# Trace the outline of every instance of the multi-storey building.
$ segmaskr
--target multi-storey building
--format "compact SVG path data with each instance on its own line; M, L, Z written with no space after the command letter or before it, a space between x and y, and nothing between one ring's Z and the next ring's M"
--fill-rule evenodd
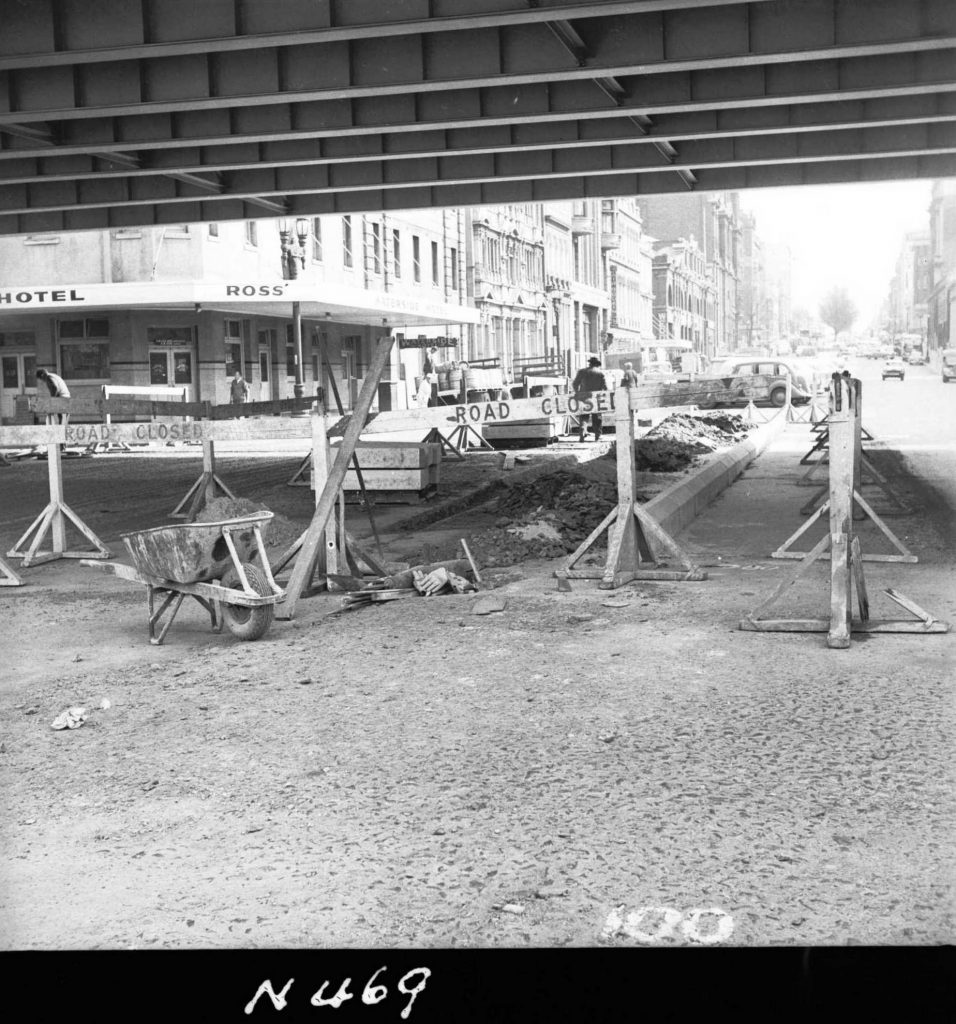
M617 246L617 239L602 230L600 199L569 203L548 203L543 208L544 234L544 264L546 303L547 354L558 360L568 374L586 363L588 356L601 354L607 341L609 298L607 291L604 254L609 246Z
M634 199L602 200L602 218L609 229L608 237L619 236L620 246L607 248L607 270L610 305L608 353L640 351L653 337L653 250L651 240L644 234L639 205Z
M479 208L470 211L468 238L469 297L480 315L480 323L472 327L467 355L471 359L499 359L509 376L516 358L544 354L546 329L543 208L539 203Z
M944 179L933 182L929 212L930 226L931 282L928 304L929 343L934 355L944 348L956 348L956 179Z
M656 247L653 261L655 334L661 350L655 362L683 360L692 352L701 354L713 351L715 292L712 277L708 274L706 261L694 238ZM689 362L685 368L682 361L681 368L695 369Z
M183 388L188 399L228 402L230 377L237 369L249 382L254 400L291 396L297 384L309 394L322 384L331 401L332 380L346 408L354 402L376 338L387 328L405 339L391 354L389 399L404 405L420 367L419 337L462 337L461 327L478 319L466 302L463 262L466 241L464 217L456 211L423 211L410 214L310 218L288 225L268 220L5 237L0 245L0 416L11 418L15 395L33 391L35 369L42 365L62 374L75 397L98 395L103 384Z
M770 313L763 244L757 233L755 216L751 213L743 211L740 218L738 281L736 312L736 349L741 350L764 349L770 341Z
M929 230L907 232L904 237L897 260L894 275L890 285L889 302L889 329L892 336L904 335L918 336L922 344L926 337L928 308L932 277L931 244Z
M712 284L714 301L713 332L706 340L702 355L710 357L718 351L733 351L736 341L739 224L739 204L737 193L694 194L642 198L639 202L645 230L665 246L681 239L694 239L703 255Z

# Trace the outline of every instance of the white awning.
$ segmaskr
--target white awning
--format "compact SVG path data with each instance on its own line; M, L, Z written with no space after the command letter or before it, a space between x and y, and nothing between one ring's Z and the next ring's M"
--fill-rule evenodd
M302 316L312 319L396 328L481 322L478 311L473 307L440 302L428 298L363 289L337 282L317 283L303 280L229 282L142 282L0 286L0 316L38 311L49 312L116 308L201 309L252 315L258 314L290 318L292 302L299 302Z

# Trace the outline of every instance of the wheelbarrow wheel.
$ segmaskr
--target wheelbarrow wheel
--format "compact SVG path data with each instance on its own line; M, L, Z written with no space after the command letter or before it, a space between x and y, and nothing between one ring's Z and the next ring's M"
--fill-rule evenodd
M224 622L229 631L239 639L251 641L261 638L267 631L273 620L274 614L274 605L270 604L254 607L241 606L222 602L221 607ZM259 594L268 595L272 593L261 570L248 563L243 563L242 567L251 588ZM232 567L222 579L222 585L227 588L242 590L242 584L236 569Z

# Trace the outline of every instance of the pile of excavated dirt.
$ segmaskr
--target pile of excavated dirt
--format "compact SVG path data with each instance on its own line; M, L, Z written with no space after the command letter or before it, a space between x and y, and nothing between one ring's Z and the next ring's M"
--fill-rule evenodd
M615 468L596 467L591 463L586 471L562 469L510 487L492 507L499 517L494 526L468 535L468 544L479 567L499 567L513 565L526 560L557 558L574 551L617 503ZM603 536L595 547L607 544Z
M243 498L234 498L220 497L207 504L205 508L198 514L195 521L200 522L215 522L247 516L259 511L271 511L261 502ZM296 525L282 515L274 514L273 518L263 533L263 539L267 548L274 548L281 552L290 546L302 534L302 528Z
M670 415L635 443L635 461L637 469L654 472L674 472L693 465L700 454L731 446L747 436L748 430L742 416L724 412L693 416L684 413Z

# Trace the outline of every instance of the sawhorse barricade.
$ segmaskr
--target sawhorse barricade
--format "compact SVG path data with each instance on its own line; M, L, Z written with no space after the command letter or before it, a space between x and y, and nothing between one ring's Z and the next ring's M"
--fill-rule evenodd
M860 465L859 461L862 391L859 380L834 375L829 392L830 473L829 500L819 512L829 511L829 530L802 559L795 572L781 582L770 596L740 622L741 630L791 632L826 632L829 648L848 649L852 632L943 633L950 628L890 587L883 592L892 600L916 617L910 620L871 620L863 566L867 556L862 553L859 539L853 533L854 501L888 533L859 494ZM773 619L760 617L772 606L821 558L830 558L830 619ZM916 561L915 556L882 556L881 560ZM855 587L859 617L852 617L852 591ZM809 528L809 521L791 540Z
M635 456L635 416L637 409L632 407L629 389L619 389L615 394L615 418L618 496L618 504L569 557L564 568L556 571L556 577L567 579L600 579L599 588L613 589L636 580L702 581L707 578L706 573L696 566L686 552L641 506L637 499ZM606 530L608 534L607 557L603 568L581 569L575 567ZM670 558L681 566L679 570L659 567Z
M19 558L23 568L62 558L104 559L112 557L110 550L67 504L64 499L61 444L65 441L68 428L64 423L41 427L0 427L0 437L14 441L21 437L46 447L47 454L50 500L39 515L7 554L7 558ZM67 544L67 528L70 523L92 546L92 550L72 550ZM44 550L41 546L50 533L50 549Z

